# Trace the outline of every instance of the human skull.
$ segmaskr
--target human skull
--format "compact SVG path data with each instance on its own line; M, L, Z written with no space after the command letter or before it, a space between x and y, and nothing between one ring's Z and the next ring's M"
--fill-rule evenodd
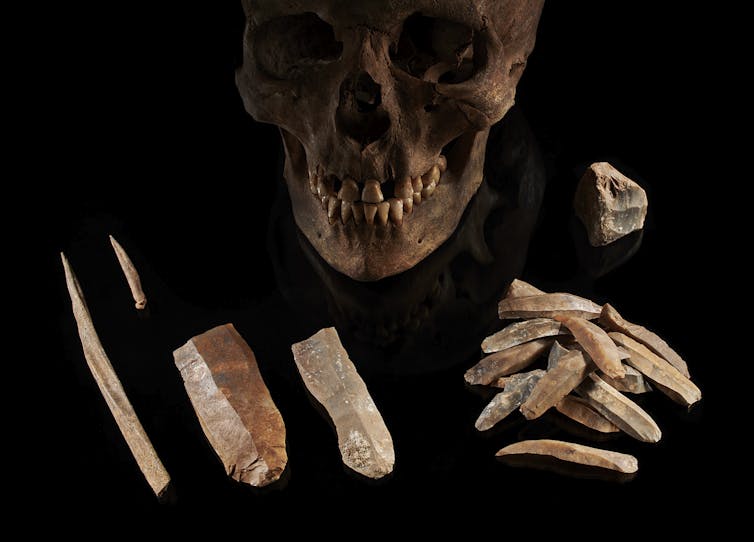
M279 126L286 157L284 172L296 223L307 239L328 264L351 278L364 281L377 280L410 269L450 237L482 180L485 150L490 127L502 118L514 102L516 86L535 42L536 29L544 0L361 0L355 3L332 0L243 0L247 21L244 43L244 60L235 77L246 109L256 120Z

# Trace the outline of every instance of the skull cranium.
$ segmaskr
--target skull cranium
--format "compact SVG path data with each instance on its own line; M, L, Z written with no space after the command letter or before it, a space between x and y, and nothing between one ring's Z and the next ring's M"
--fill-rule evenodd
M237 84L247 110L258 121L272 123L280 128L286 155L284 172L297 225L324 260L337 270L357 280L376 280L407 270L427 256L450 237L482 180L485 148L490 126L502 118L514 102L516 86L534 44L536 29L544 0L362 0L354 3L329 0L243 0L247 21L243 64L237 73Z

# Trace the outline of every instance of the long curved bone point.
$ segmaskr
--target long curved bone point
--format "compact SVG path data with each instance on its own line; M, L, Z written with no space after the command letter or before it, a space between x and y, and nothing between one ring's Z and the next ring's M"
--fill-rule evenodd
M134 301L137 310L142 310L146 307L147 299L142 287L139 275L132 261L124 249L112 235L109 236L110 241L126 279Z
M635 473L638 469L638 462L634 456L558 440L543 439L541 440L530 440L518 442L505 447L497 452L496 456L500 457L508 455L515 455L528 454L550 456L565 461L590 466L599 467L625 473Z
M602 433L612 433L621 431L618 427L591 407L584 399L570 395L566 395L556 406L557 411L569 418L589 428Z
M550 348L554 339L543 338L512 347L486 356L475 365L466 371L464 378L469 385L489 385L496 381L499 377L514 374L528 367L541 355Z
M164 494L170 484L170 477L156 453L152 444L142 426L106 354L97 334L80 285L65 255L61 251L61 257L73 311L86 362L125 440L151 488L158 498Z
M358 473L370 478L379 479L393 471L395 459L392 438L364 383L341 343L336 330L332 327L323 329L307 339L291 346L295 362L304 383L311 394L326 410L336 429L340 451L344 464Z
M483 410L475 423L476 429L482 431L488 430L511 413L520 406L522 402L526 400L536 384L545 374L544 370L539 369L524 373L519 373L508 378L506 382L504 391L497 394Z

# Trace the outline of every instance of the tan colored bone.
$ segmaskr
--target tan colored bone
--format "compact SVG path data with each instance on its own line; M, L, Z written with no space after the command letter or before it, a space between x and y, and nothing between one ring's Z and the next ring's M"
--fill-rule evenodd
M262 487L277 481L285 470L287 462L285 425L259 370L254 353L231 323L214 328L192 338L173 353L176 366L180 372L186 390L205 434L224 466L227 474L235 480L257 487Z
M142 310L146 307L147 301L146 295L144 294L139 275L134 265L126 252L114 237L110 234L109 238L115 253L126 279L134 301L137 310Z
M636 394L646 393L652 391L652 388L646 380L641 372L629 365L624 364L623 366L626 373L625 377L618 379L614 379L601 373L600 376L605 382L613 387L618 391Z
M544 376L545 371L539 369L525 373L521 373L508 377L504 391L496 395L484 409L475 423L476 430L484 431L489 429L502 420L522 404L527 398L536 384L538 380Z
M136 414L125 392L99 339L90 314L80 285L65 255L60 253L65 273L67 286L78 331L87 364L127 444L154 493L159 497L165 493L170 482L170 476L163 465Z

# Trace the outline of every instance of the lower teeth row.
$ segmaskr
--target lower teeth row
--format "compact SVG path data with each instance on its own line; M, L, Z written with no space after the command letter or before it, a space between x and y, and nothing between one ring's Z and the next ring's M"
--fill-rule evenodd
M348 178L344 180L339 191L335 192L333 178L313 173L309 175L309 186L312 194L320 200L323 208L327 213L330 225L340 221L345 225L352 219L356 226L361 224L386 226L389 221L395 226L401 226L405 215L413 211L414 206L431 197L441 181L442 175L447 169L446 157L440 156L437 163L422 176L413 178L407 177L395 184L395 196L385 200L379 182L375 180L366 181L362 190L354 180Z

